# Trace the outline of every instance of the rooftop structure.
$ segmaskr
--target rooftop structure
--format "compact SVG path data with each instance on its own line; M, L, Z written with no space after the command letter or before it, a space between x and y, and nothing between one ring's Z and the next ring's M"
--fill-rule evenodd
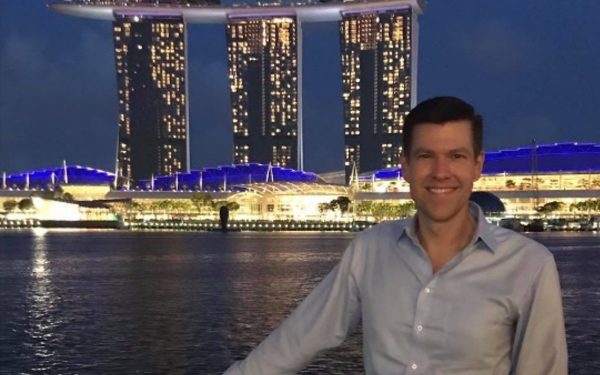
M65 163L62 167L22 172L8 175L4 172L0 181L0 189L52 190L54 186L71 184L76 185L109 185L113 183L115 175L112 173L98 169L76 165L66 165Z
M313 183L318 182L317 174L263 164L251 163L249 164L227 165L192 170L188 173L177 173L167 176L156 176L152 178L142 180L137 184L129 186L130 189L160 191L216 191L231 190L240 185L262 183L280 183L284 182ZM101 170L74 165L66 166L42 170L24 172L8 175L4 174L0 182L0 189L51 190L54 186L71 184L80 185L114 185L115 174Z
M265 17L294 16L302 22L315 22L338 21L342 20L342 13L346 11L363 11L377 9L394 9L400 7L411 7L421 14L425 0L397 0L361 1L309 3L274 5L262 4L258 5L245 4L238 6L227 6L207 5L200 2L167 0L138 2L114 0L64 0L66 1L52 3L48 6L54 11L68 15L102 20L113 21L115 12L119 13L128 12L140 14L184 17L186 22L193 23L227 23L230 17Z

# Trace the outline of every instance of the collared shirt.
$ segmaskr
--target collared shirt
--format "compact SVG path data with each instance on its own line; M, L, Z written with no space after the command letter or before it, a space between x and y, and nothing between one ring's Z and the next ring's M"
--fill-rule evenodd
M512 231L489 224L478 207L472 203L471 212L477 221L476 232L469 245L434 274L429 258L415 235L415 218L379 224L357 235L336 266L283 323L243 360L234 364L227 370L226 375L280 375L293 374L305 367L318 352L339 345L356 322L362 318L364 363L366 374L421 374L502 375L507 374L530 375L567 375L567 353L560 286L555 262L550 252L540 244Z

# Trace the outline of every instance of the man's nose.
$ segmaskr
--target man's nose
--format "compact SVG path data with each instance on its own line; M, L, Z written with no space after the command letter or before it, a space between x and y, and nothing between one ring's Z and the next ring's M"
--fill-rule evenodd
M432 176L437 179L444 179L449 177L450 173L450 166L449 161L444 158L438 158L440 157L434 159L432 167Z

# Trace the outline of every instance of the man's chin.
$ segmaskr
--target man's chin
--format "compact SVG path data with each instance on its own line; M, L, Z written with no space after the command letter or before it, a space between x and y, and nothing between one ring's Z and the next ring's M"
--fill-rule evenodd
M447 208L443 209L439 208L433 209L430 208L428 209L425 208L420 210L421 215L424 219L433 223L447 223L460 216L461 209L457 208Z

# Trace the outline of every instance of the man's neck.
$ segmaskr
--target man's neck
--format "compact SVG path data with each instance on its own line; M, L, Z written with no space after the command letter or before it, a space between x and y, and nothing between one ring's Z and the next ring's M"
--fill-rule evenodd
M417 222L416 231L420 242L430 259L434 273L444 266L443 265L466 247L472 239L476 228L476 221L470 214L468 207L463 210L456 217L446 222L435 222L430 220L426 220L417 213Z

